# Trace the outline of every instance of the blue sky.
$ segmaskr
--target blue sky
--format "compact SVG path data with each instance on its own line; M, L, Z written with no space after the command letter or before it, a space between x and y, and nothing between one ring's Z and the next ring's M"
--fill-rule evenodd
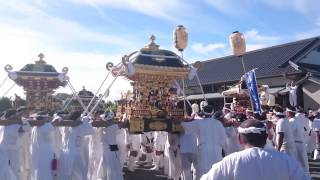
M106 74L104 66L107 61L119 61L120 57L144 46L148 41L148 37L153 33L157 38L156 42L163 48L174 50L172 44L172 33L176 25L183 24L189 31L189 45L185 52L185 57L188 61L203 60L231 54L228 39L231 32L238 30L245 34L247 43L247 49L252 50L306 38L320 35L320 2L316 0L188 0L58 0L54 1L44 0L0 0L0 56L1 60L0 67L10 62L16 70L21 68L24 64L32 62L37 59L37 54L41 52L45 53L47 62L55 66L59 70L64 66L68 66L70 70L69 76L78 90L84 85L90 90L95 91ZM130 86L121 79L114 90L118 92ZM5 72L0 72L0 79L6 76ZM0 95L7 89L3 87L0 91ZM113 98L120 97L114 93ZM22 88L16 87L17 91ZM65 89L60 91L69 92Z

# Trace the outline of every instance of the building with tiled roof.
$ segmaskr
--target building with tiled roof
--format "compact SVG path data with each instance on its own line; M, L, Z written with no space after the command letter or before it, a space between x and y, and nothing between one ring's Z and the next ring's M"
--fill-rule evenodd
M286 106L289 104L288 95L287 91L285 90L286 84L292 81L297 81L301 80L298 90L298 104L306 108L319 108L320 100L320 37L315 37L284 44L265 48L248 52L244 54L243 58L246 71L257 68L256 73L258 84L265 84L270 86L270 92L276 96L276 103ZM209 103L213 104L216 110L223 107L224 99L221 92L236 84L244 73L240 57L234 55L202 61L203 65L198 72L199 77L207 98L209 99ZM195 79L187 82L188 87L187 89L188 99L192 101L199 100L203 97Z

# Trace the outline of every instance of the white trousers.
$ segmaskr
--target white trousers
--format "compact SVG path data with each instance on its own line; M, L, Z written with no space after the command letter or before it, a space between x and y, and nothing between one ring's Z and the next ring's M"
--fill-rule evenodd
M197 176L198 162L197 155L193 153L182 153L180 154L181 158L181 168L182 172L181 174L182 180L193 180L191 179L197 180L201 178ZM192 171L192 166L194 167Z
M299 143L297 142L295 143L296 147L297 157L297 161L299 162L306 173L309 174L309 170L308 159L306 150L306 146L305 143Z

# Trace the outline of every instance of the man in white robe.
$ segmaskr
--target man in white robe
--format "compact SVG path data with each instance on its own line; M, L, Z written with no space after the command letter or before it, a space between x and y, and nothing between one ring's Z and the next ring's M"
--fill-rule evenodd
M98 169L98 180L123 180L122 165L121 167L118 151L119 149L116 140L117 130L118 132L119 128L118 124L114 123L107 127L102 129L101 134L101 138L103 146L103 155L100 161ZM109 111L106 115L105 119L110 122L113 121L114 117L114 113Z
M169 164L168 171L168 176L174 180L179 180L179 179L181 176L181 161L179 149L179 138L177 134L168 133L168 138L166 144L166 145L168 149L168 161L169 159L168 166Z
M24 149L21 149L22 143L19 139L22 135L24 133L30 130L30 125L25 120L22 125L17 123L3 126L0 126L0 149L2 149L2 151L7 157L9 165L12 169L14 174L18 179L22 179L24 174L23 173L24 167L22 154ZM9 110L5 113L4 118L7 120L20 118L15 110Z
M24 158L20 155L24 152L22 151L26 149L24 145L30 145L28 144L23 144L23 142L19 140L23 135L24 133L29 131L31 129L29 124L28 122L24 120L22 125L20 124L13 124L2 126L0 126L0 148L6 155L8 159L8 162L13 171L12 171L17 178L21 179L25 178L22 176L28 174L24 174ZM13 120L21 118L17 111L15 110L8 110L4 115L5 120Z
M145 132L141 135L142 143L141 141L142 149L143 151L146 156L146 158L145 162L150 163L154 162L153 161L154 155L154 136L153 132Z
M307 126L306 124L307 122L304 116L304 114L300 113L295 114L295 112L291 109L287 108L286 115L289 120L290 123L289 123L292 130L296 149L297 160L304 169L306 174L309 174L309 167L307 153L306 148L305 135L307 130Z
M197 180L205 173L209 170L214 163L219 162L222 158L222 150L227 138L225 130L221 122L212 118L213 108L209 104L203 108L203 119L197 120L192 121L190 126L185 126L183 123L182 125L186 133L194 131L198 132L198 165Z
M128 144L127 146L129 147L130 151L129 155L128 168L129 171L134 172L136 167L136 161L137 161L139 157L138 156L140 150L141 142L141 135L139 134L129 134L128 139Z
M236 152L240 150L240 146L238 142L237 135L237 131L235 126L234 125L234 119L231 117L233 116L231 111L229 112L227 112L224 116L224 120L230 123L225 123L227 124L225 128L227 137L225 146L224 147L224 151L225 155L228 155L234 152Z
M159 170L159 168L163 168L164 166L164 154L165 146L167 139L167 132L159 131L158 131L154 133L154 150L155 154L154 161L154 168L153 166L152 170Z
M223 160L213 165L211 169L206 174L201 177L201 180L264 180L310 180L310 177L305 174L297 162L292 158L283 153L278 152L274 150L262 148L265 146L267 137L266 128L263 123L257 120L247 120L242 123L238 129L240 143L244 145L245 150L237 152L225 157Z
M314 160L320 159L320 108L317 112L313 121L313 131L315 132L316 136L316 148L314 152Z
M93 134L93 127L89 122L89 118L85 116L82 118L82 122L80 125L72 127L64 127L64 131L62 132L63 138L63 144L60 158L58 162L59 175L61 180L86 180L88 171L87 167L88 161L86 161L86 156L89 156L83 152L82 149L84 141L84 137ZM80 119L80 112L74 112L70 115L69 119L75 121Z
M31 140L31 180L54 180L56 177L55 171L52 167L52 162L57 158L56 153L57 155L56 148L55 129L51 122L47 122L42 125L38 126L34 126L32 129ZM46 116L38 116L36 121L45 121Z
M181 134L180 135L179 141L180 145L181 168L182 173L181 174L182 180L189 180L196 179L197 175L198 165L198 149L197 145L198 135L197 131L190 131L186 132L186 131ZM192 105L192 113L190 117L188 119L192 120L197 119L201 119L198 114L199 112L199 105L195 103L193 104ZM181 122L181 125L185 127L189 126L192 126L192 123L188 122ZM192 129L191 127L189 128Z
M2 180L20 180L20 179L16 177L12 169L9 165L9 161L7 157L5 152L0 148L0 162L4 162L0 164L0 176Z
M295 159L297 158L295 145L293 135L289 122L285 117L282 107L278 106L276 106L274 110L276 122L276 148L278 151L286 153Z

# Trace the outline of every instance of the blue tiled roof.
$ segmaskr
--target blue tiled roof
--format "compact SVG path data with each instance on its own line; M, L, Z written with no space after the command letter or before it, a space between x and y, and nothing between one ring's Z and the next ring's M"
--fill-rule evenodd
M248 52L243 56L245 65L247 71L255 68L259 68L256 72L257 78L266 77L279 76L284 73L291 74L300 72L288 65L286 65L289 60L294 61L294 59L306 51L317 41L319 41L319 37L313 37L315 38L306 39L298 41L280 45L270 47L252 51ZM241 61L241 57L234 56L229 56L203 61L203 66L198 72L199 77L202 84L210 84L224 82L238 81L244 73ZM194 78L194 80L188 82L189 87L197 84Z

